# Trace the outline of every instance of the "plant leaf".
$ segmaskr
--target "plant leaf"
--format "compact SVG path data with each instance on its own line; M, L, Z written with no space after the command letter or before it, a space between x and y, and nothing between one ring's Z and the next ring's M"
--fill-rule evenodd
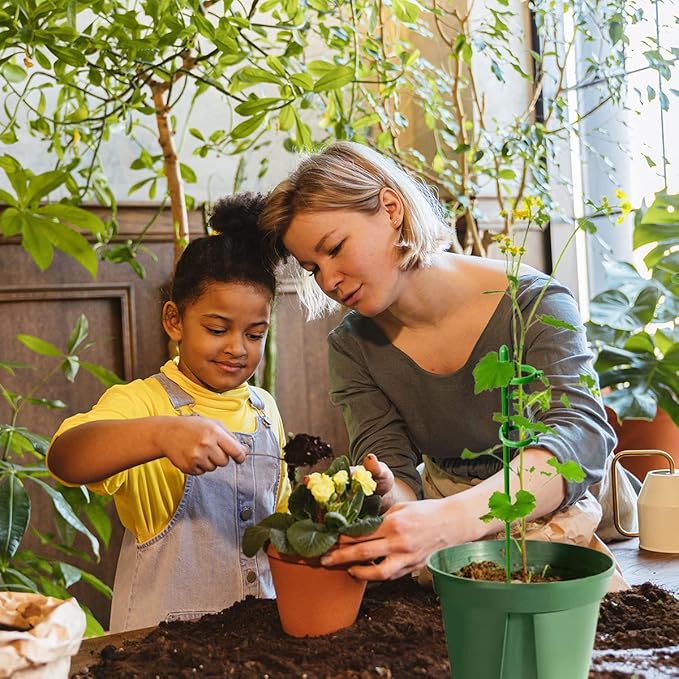
M478 394L485 391L508 386L514 375L513 368L511 362L500 362L498 352L492 351L488 353L478 362L473 371L475 382L474 393Z
M340 533L353 537L359 537L374 532L381 524L383 519L379 516L366 516L339 530Z
M543 314L538 317L538 320L545 324L555 328L566 329L573 331L578 330L575 326L570 323L546 314Z
M581 483L585 478L585 473L581 466L573 460L569 460L563 463L559 462L555 457L548 460L547 464L555 468L557 474L561 475L565 479L570 482Z
M31 511L31 503L20 479L14 474L10 475L0 483L0 555L3 561L12 558L15 554L25 534L29 524Z
M242 548L244 554L248 557L254 557L257 553L266 543L270 538L271 529L268 527L260 525L255 525L246 527L243 537Z
M489 499L489 513L482 518L487 522L493 518L497 519L504 522L511 522L529 515L534 510L536 501L534 495L527 491L523 490L519 490L516 494L514 503L503 493L498 491L494 492Z
M63 352L53 344L32 335L20 334L16 338L34 352L42 355L51 356L62 356Z
M326 527L330 530L338 530L342 533L341 529L349 525L345 516L339 512L331 511L327 511L324 517L324 523Z
M338 535L337 532L331 532L322 524L314 522L310 519L304 519L293 524L287 531L286 535L290 544L299 555L309 558L319 556L325 553L336 543Z
M97 539L75 514L63 495L45 482L32 476L31 480L40 486L49 496L52 501L54 507L60 516L73 528L84 535L89 539L92 551L98 560L99 558L99 543Z

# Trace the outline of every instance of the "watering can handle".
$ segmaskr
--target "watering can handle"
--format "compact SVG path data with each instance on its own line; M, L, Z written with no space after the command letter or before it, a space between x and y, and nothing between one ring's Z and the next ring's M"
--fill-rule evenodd
M635 455L642 456L659 455L667 459L670 472L674 475L675 469L675 465L674 460L671 455L664 451L651 449L647 450L627 450L618 452L613 458L611 466L611 480L614 524L619 533L626 537L638 537L639 533L629 532L622 528L619 521L618 494L617 487L617 474L616 465L622 457Z

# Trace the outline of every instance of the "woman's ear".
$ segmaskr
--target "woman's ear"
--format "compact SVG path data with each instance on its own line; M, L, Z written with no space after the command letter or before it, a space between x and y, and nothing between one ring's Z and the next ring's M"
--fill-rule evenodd
M391 188L385 187L380 191L380 200L383 208L386 212L393 228L399 229L403 222L405 209L401 196Z
M169 301L164 304L162 316L162 320L163 326L170 339L176 342L180 342L182 338L182 329L181 316L177 306L173 301Z

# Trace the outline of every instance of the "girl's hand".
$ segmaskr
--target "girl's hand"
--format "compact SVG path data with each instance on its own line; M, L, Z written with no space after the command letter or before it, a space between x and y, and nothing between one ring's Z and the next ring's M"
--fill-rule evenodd
M441 548L466 541L461 537L454 534L456 521L451 516L451 509L446 502L447 498L394 504L384 515L382 524L375 532L359 538L341 537L339 546L321 558L321 563L326 566L351 563L349 571L356 578L368 580L386 580L398 578L416 569L424 567L429 554Z
M165 456L182 472L193 475L199 475L227 465L231 458L237 463L242 463L246 456L246 448L218 421L200 416L170 417L159 433L159 445Z

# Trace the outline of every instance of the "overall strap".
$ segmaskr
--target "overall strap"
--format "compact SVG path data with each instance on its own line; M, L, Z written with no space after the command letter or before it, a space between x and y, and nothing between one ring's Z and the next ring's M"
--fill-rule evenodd
M251 405L256 411L266 427L271 427L271 422L265 411L265 405L262 399L250 385L246 384L249 394L249 400Z
M174 409L178 411L183 407L187 406L189 407L195 405L194 399L177 384L161 372L151 376L159 381L161 385L166 392Z

